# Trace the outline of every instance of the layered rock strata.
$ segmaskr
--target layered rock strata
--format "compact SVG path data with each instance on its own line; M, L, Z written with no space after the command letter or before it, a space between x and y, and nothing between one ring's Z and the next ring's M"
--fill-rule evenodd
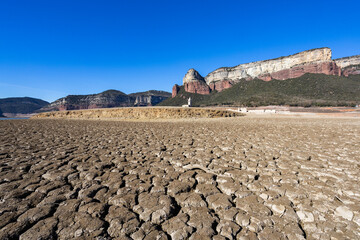
M360 55L358 55L354 56L347 57L336 59L334 60L337 65L342 68L345 68L352 65L360 65Z
M184 85L185 91L193 93L204 94L210 94L210 89L205 80L195 69L189 69L187 73L183 79L183 83Z
M175 97L180 90L180 86L176 84L175 84L172 89L172 97Z
M332 75L336 75L340 76L342 73L342 69L349 68L346 74L359 74L359 68L350 68L349 67L360 64L360 55L356 56L334 60L332 60L332 53L330 48L319 48L302 52L292 55L286 57L282 57L274 59L243 64L233 67L226 67L220 68L210 73L206 77L202 77L195 69L190 69L185 76L183 80L185 91L193 93L208 94L212 91L220 91L229 88L242 79L251 80L257 78L267 81L274 80L272 79L283 80L299 77L306 73L310 73ZM177 95L173 92L173 97Z
M347 76L351 75L355 75L360 74L360 55L358 55L354 56L336 59L334 60L337 65L342 68L342 75Z

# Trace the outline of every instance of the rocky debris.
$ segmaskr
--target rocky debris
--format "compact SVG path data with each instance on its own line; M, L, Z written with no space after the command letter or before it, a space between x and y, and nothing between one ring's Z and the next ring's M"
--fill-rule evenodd
M353 213L348 207L344 206L340 206L335 209L335 215L340 216L345 219L349 220L350 222L353 218Z
M266 118L253 118L219 119L191 121L143 122L43 120L0 121L0 239L223 239L359 239L360 215L359 166L358 166L360 126L357 119L328 119Z

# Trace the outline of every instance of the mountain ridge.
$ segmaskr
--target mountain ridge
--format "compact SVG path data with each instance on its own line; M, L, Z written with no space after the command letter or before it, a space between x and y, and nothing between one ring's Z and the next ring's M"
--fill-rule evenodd
M9 98L4 98L0 99L0 112L2 112L2 115L11 117L15 116L19 114L31 114L48 104L50 103L41 99L28 97L11 97Z
M178 94L174 97L166 100L159 104L159 106L179 106L187 104L187 99L191 97L193 106L197 107L210 106L261 106L272 105L309 106L354 106L360 104L360 75L340 76L307 73L299 77L285 80L280 80L264 81L260 79L255 79L251 81L242 79L231 87L220 92L214 91L209 94L200 94L187 92L184 86L179 86Z
M123 107L142 106L153 106L157 104L171 96L171 93L163 91L151 90L143 92L139 92L135 93L127 94L118 90L110 89L99 93L84 95L69 95L65 97L58 99L44 107L39 110L39 112L51 111L74 110L86 109L103 108Z
M360 74L360 67L352 67L360 64L360 55L356 55L337 59L332 59L332 53L331 49L327 47L322 48L311 49L287 56L271 59L247 63L237 65L233 67L224 67L218 68L203 77L194 69L192 68L186 73L183 79L183 85L186 92L202 94L207 95L215 91L219 92L231 87L242 79L251 80L257 78L265 81L290 79L299 77L307 73L321 74L341 76L346 76ZM180 88L175 84L172 90L172 97L175 97Z

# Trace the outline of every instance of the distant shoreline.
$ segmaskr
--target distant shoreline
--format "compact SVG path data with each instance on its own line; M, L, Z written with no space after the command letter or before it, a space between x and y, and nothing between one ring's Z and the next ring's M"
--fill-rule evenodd
M29 117L20 117L10 118L4 117L0 117L0 120L20 120L29 119Z

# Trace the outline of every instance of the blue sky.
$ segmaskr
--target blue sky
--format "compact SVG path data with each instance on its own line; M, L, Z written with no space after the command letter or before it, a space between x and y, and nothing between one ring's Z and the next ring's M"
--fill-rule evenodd
M170 91L174 83L181 84L183 76L189 68L195 68L204 76L219 67L236 65L243 63L279 57L318 47L330 47L333 51L333 58L360 54L360 34L359 1L275 1L229 1L225 0L219 1L206 0L202 1L172 0L153 1L121 0L116 1L48 0L19 1L15 0L1 0L0 5L0 98L28 96L51 101L70 94L85 94L96 93L109 89L116 89L128 93L153 89Z

